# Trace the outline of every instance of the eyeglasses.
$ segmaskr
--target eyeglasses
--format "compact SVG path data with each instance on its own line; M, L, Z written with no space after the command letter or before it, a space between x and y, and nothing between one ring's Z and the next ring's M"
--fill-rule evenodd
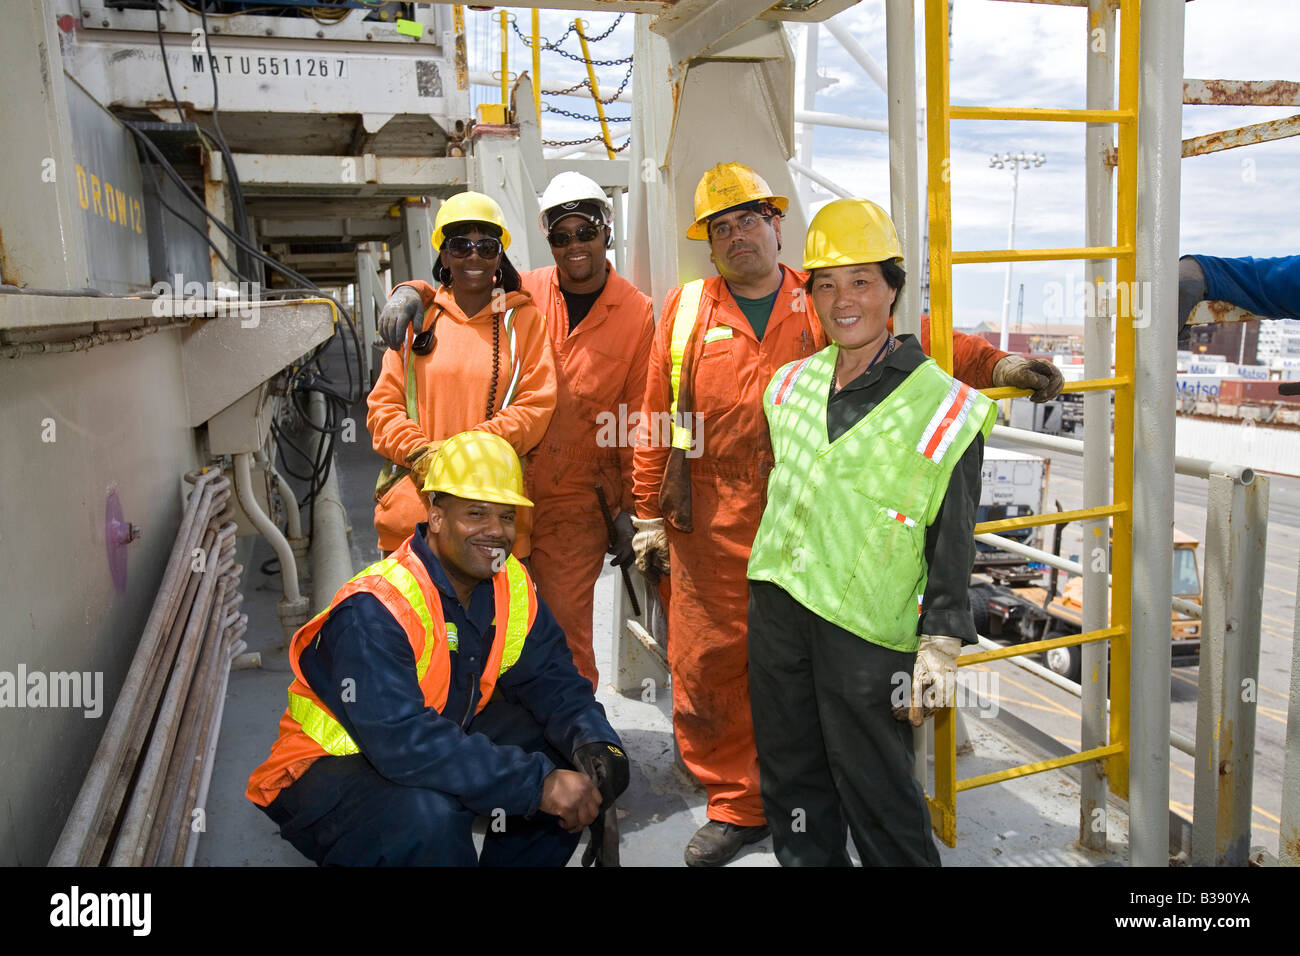
M444 248L454 257L460 259L468 258L471 254L476 252L481 259L494 259L502 252L502 246L500 240L496 238L484 238L473 240L463 236L455 236L447 239L444 244Z
M757 228L760 222L770 222L771 216L747 211L732 223L724 223L710 224L710 239L727 240L734 232L741 233L748 233Z
M565 248L575 239L581 243L591 242L601 234L601 229L591 224L585 224L577 229L575 233L568 233L558 229L549 233L547 237L551 246L555 248Z

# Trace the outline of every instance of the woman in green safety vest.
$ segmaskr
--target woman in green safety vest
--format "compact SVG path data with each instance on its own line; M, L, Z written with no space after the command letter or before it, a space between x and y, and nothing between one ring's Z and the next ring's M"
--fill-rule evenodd
M905 277L895 228L883 209L865 199L843 199L825 205L809 225L803 266L810 274L806 289L832 345L776 372L763 397L775 459L765 509L749 562L749 680L764 809L782 865L848 865L846 826L864 865L939 865L923 790L913 776L912 728L936 706L951 706L955 699L957 654L976 638L967 595L983 447L995 417L995 403L942 371L912 335L891 336L887 326Z

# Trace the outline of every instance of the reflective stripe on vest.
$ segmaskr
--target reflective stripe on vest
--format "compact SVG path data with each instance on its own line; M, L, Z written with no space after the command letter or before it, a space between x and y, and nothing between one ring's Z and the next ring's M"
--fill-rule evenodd
M683 286L673 321L670 350L671 366L670 382L672 395L670 409L673 447L690 452L692 435L691 430L679 425L677 416L681 377L686 347L698 316L704 284L704 279L697 279Z
M505 391L500 411L508 407L514 396L522 371L522 363L517 346L515 320L517 311L517 307L508 311L503 320L508 345L512 376ZM419 423L418 407L419 409L415 371L415 354L410 343L406 343L405 386L406 409L407 417L412 421Z
M395 558L389 557L365 569L351 579L350 583L369 577L381 577L390 583L412 606L424 627L425 632L423 651L416 665L417 681L422 684L430 666L433 649L439 641L434 633L435 623L421 588L414 575ZM522 653L528 631L530 603L526 572L518 560L509 556L504 567L509 588L509 605L498 677L505 674L518 660ZM303 732L331 755L339 756L360 753L359 748L344 728L334 717L308 697L295 694L291 687L288 692L288 708L290 716L299 724ZM316 616L320 618L328 615L334 604ZM443 622L444 630L450 626Z
M905 653L917 649L917 619L929 574L925 556L926 534L944 500L953 468L971 442L991 429L997 407L988 399L944 374L931 359L924 362L875 407L832 443L826 429L828 397L838 349L832 346L799 363L790 363L778 371L765 391L764 404L776 463L769 477L767 502L750 556L748 578L776 583L806 609L864 639Z
M504 395L501 406L502 411L508 406L512 400L521 375L522 367L521 357L517 348L515 320L517 308L510 310L504 319L504 327L506 332L512 369L512 376Z
M505 639L498 676L503 675L517 662L522 652L527 633L529 606L527 591L526 574L521 564L511 555L505 563L510 596Z

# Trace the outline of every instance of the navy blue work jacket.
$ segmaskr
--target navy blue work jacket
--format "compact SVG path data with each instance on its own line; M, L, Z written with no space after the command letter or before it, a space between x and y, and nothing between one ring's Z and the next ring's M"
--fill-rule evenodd
M557 765L547 756L497 744L473 727L480 694L479 679L493 639L494 595L491 580L482 581L472 592L468 609L461 606L441 564L425 542L426 523L419 524L414 535L413 551L424 563L441 596L444 619L458 630L458 648L450 653L451 677L447 701L440 713L427 706L415 674L416 660L404 629L375 596L363 593L350 596L335 608L315 639L301 654L299 667L311 688L338 719L372 765L385 778L404 785L430 787L453 795L475 813L488 814L501 807L507 814L532 816L539 808L543 780ZM518 661L497 682L492 698L504 697L541 725L547 743L567 758L585 743L604 741L621 744L588 682L575 668L561 628L539 596L537 614Z

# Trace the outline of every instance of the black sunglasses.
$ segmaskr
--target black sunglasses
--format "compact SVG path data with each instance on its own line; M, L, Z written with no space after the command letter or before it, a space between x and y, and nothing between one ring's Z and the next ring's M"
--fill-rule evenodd
M500 240L496 238L484 238L473 240L463 236L449 237L444 244L444 248L454 257L460 259L466 258L476 252L481 259L494 259L502 252L502 246Z
M547 237L551 246L555 248L562 248L568 246L573 240L584 243L592 241L601 234L601 229L591 224L584 224L574 233L568 233L558 229L549 233Z

